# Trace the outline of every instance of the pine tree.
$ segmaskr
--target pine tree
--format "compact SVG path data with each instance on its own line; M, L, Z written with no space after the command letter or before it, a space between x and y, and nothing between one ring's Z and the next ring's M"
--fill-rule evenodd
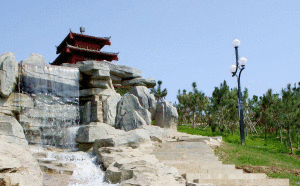
M150 89L150 93L153 93L157 102L158 103L162 101L167 95L167 91L166 87L164 90L161 90L161 86L162 82L160 79L158 82L158 87L156 88L152 88Z

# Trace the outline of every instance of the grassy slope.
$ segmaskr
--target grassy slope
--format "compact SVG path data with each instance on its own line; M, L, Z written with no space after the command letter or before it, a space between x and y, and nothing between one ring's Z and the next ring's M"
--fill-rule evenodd
M224 163L229 164L235 164L237 168L242 168L246 172L262 172L266 173L269 177L278 178L290 178L290 185L300 186L300 159L298 156L289 154L289 149L285 145L281 144L279 140L274 137L267 138L265 141L264 138L252 136L246 139L246 146L240 146L240 138L238 134L233 135L223 135L223 139L224 143L220 147L215 149L215 153ZM199 129L193 129L187 126L178 126L178 131L187 133L191 134L207 136L220 136L220 133L212 133L210 129L203 130Z

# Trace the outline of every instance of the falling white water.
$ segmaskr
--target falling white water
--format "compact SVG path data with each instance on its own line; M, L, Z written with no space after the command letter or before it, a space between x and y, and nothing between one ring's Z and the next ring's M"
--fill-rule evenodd
M83 159L82 161L78 161L74 164L76 164L76 169L75 169L71 178L75 180L78 180L83 183L68 184L70 185L68 186L115 186L113 185L117 186L119 184L111 184L103 182L104 174L104 173L100 168L100 167L95 164L96 157L91 157L87 154L86 154Z
M22 76L20 82L20 89L21 93L29 95L32 99L34 103L34 108L27 108L21 111L20 118L20 123L23 125L27 139L31 143L56 146L56 147L73 148L75 147L75 137L79 123L79 70L76 68L63 67L59 66L44 65L40 66L28 64L22 64Z
M102 180L104 180L104 172L101 170L100 165L96 165L96 157L84 152L63 152L59 153L55 152L48 152L48 156L44 159L63 161L65 163L71 163L76 165L76 167L70 179L70 181L69 186L118 186L118 184L112 184L106 183Z

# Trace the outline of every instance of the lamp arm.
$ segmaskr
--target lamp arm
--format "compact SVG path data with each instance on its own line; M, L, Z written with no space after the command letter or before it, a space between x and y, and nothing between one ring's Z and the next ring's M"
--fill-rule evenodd
M234 73L231 74L233 74L232 77L236 75L238 68L238 46L233 47L235 48L236 64L236 69Z

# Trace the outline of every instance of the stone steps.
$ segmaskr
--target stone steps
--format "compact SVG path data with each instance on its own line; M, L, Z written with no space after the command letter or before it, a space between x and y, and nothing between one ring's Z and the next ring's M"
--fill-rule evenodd
M213 179L266 179L268 178L266 174L262 173L250 173L252 174L247 173L231 171L225 172L220 172L220 170L217 174L217 172L203 173L188 173L184 174L184 177L188 180L194 180Z
M222 161L216 160L196 160L198 161L190 160L182 160L184 161L180 161L180 164L209 164L213 162L218 163L221 165L222 163L223 165ZM171 165L172 164L177 164L178 162L177 160L161 160L162 163L163 161L163 163Z
M206 143L202 142L204 139L209 141L209 139L202 137L190 139L186 137L177 138L180 140L160 144L154 149L153 154L163 163L169 166L177 168L179 172L186 180L186 186L203 186L207 185L212 186L256 186L289 186L289 179L269 179L266 174L262 173L244 173L243 170L235 168L235 165L224 164L214 155L213 151Z
M182 169L187 171L188 172L197 172L198 170L205 169L211 169L211 168L215 169L226 170L230 170L234 171L235 169L235 165L233 165L227 164L229 165L218 163L220 162L213 162L209 164L197 164L199 163L191 164L182 164L179 162L176 164L168 164L166 165L172 166L178 169Z
M199 184L212 183L218 186L289 186L289 180L287 179L203 179L199 180Z

